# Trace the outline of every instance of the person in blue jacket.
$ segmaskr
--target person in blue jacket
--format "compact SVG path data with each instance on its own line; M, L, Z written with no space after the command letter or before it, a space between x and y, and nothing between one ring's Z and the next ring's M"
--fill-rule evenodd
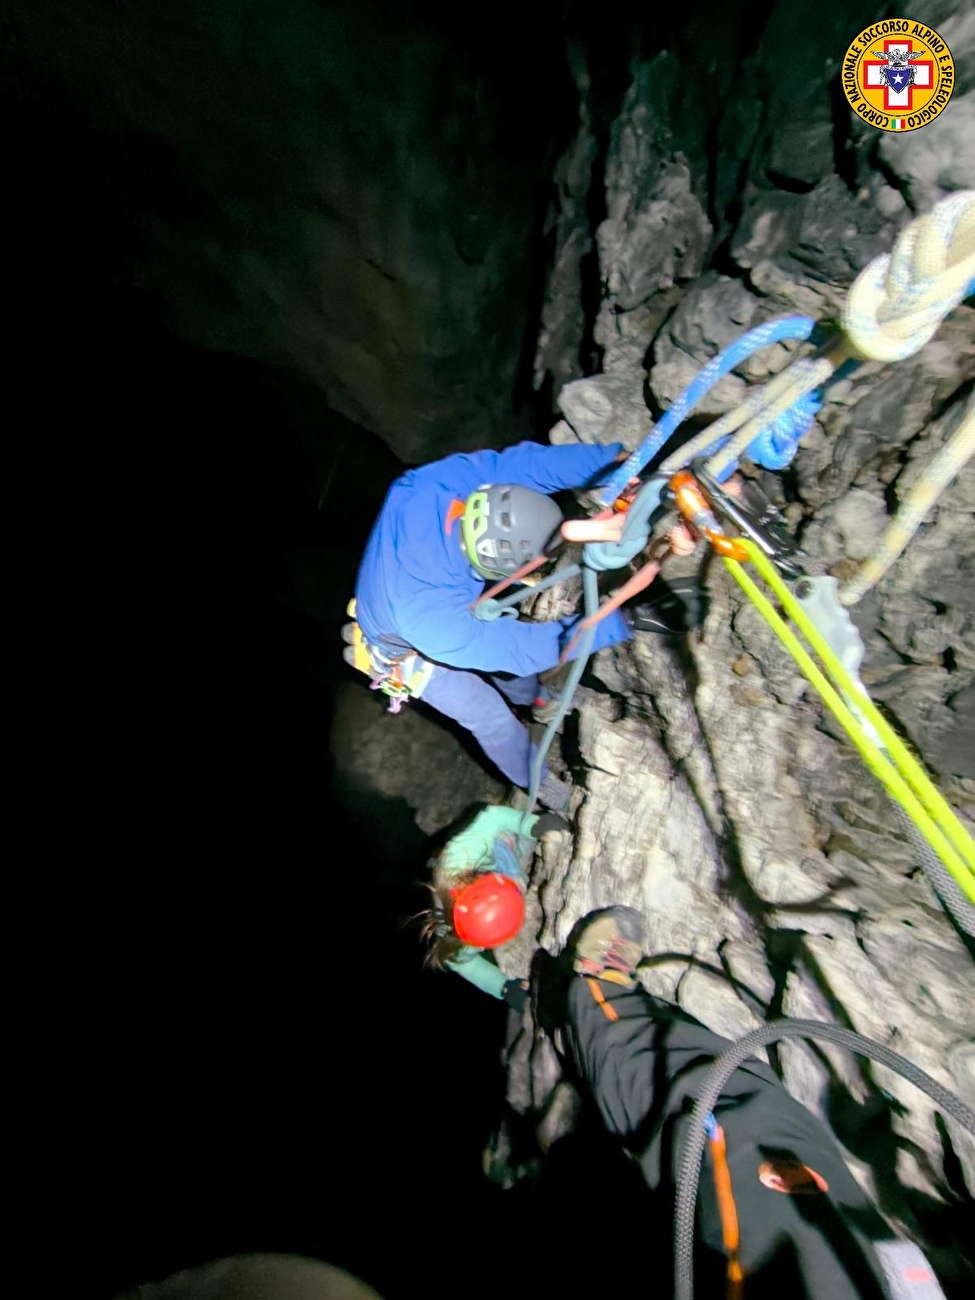
M566 638L578 618L538 623L509 617L486 622L471 611L487 581L508 577L557 538L563 515L548 495L562 489L590 487L626 453L620 443L607 446L545 446L527 442L502 450L457 454L407 472L392 484L367 543L355 587L355 618L375 673L390 672L406 661L417 687L410 692L472 733L485 753L515 786L528 789L533 745L527 728L508 705L530 705L540 698L538 674L557 665ZM618 610L599 623L594 649L625 641L640 621ZM539 798L562 811L568 788L548 775Z

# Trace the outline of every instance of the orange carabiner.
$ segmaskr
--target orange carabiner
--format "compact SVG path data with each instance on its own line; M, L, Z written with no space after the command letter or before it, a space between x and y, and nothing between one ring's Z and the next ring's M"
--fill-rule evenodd
M721 529L707 496L694 474L684 469L670 479L670 488L674 495L677 508L690 525L707 539L716 551L727 558L744 561L748 558L746 549L740 542L726 535Z
M724 534L705 529L704 535L717 553L727 558L742 562L747 561L749 554L741 542Z
M640 491L640 483L637 481L628 484L615 499L612 506L612 510L619 513L625 513L633 503Z

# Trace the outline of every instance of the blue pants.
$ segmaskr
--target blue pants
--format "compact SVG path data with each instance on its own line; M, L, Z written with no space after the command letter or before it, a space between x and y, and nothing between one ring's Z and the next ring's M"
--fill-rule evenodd
M507 701L517 705L530 705L539 694L538 676L517 677L501 674L488 676L465 670L436 665L421 697L422 701L471 732L486 755L514 785L527 790L529 786L533 747L528 729L512 712ZM617 610L598 625L594 650L629 639L629 627Z

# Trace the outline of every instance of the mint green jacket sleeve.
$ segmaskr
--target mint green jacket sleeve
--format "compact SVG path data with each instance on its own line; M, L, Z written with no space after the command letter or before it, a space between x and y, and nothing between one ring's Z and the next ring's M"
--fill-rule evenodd
M486 993L498 999L503 999L503 988L508 978L497 966L475 950L467 949L462 951L473 953L470 957L447 963L447 967Z
M441 861L440 870L448 877L469 870L481 870L490 869L493 845L497 836L504 833L529 835L538 817L532 816L526 819L523 833L521 829L524 812L505 806L489 806L478 815L467 829L451 839L445 848Z

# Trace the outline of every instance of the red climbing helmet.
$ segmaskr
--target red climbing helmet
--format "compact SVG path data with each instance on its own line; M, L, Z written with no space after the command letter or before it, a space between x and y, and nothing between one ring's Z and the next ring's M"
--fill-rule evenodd
M497 872L487 872L460 889L453 898L453 927L458 937L466 944L481 948L490 948L506 943L518 933L524 918L524 902L521 891L513 880Z

